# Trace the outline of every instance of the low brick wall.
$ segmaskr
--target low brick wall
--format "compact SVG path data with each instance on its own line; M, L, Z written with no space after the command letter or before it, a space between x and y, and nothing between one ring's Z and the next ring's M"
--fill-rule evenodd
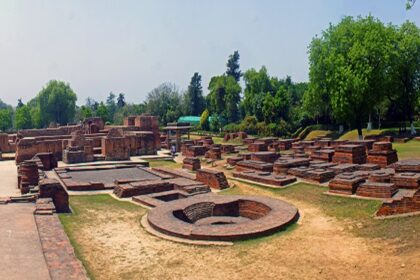
M229 187L229 185L226 178L224 173L221 171L212 170L208 169L199 169L201 170L197 170L196 176L196 180L201 182L215 189L225 189Z

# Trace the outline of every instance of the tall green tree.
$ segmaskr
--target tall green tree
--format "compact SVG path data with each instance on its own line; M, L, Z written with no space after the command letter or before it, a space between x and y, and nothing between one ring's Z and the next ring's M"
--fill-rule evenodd
M161 123L166 124L166 123L176 121L182 114L182 108L181 103L182 97L178 89L174 84L169 83L165 83L160 85L148 93L145 104L146 112L159 117Z
M23 106L24 106L24 102L23 104L21 97L20 99L19 97L17 107L15 108L19 108Z
M27 103L33 114L32 118L35 119L39 126L44 127L48 126L50 123L54 123L62 125L73 122L75 114L77 96L71 88L69 84L61 81L52 80L42 89L34 99ZM33 107L37 108L32 110Z
M118 108L121 108L125 106L126 104L125 100L125 96L124 93L120 93L118 96L117 100L117 104Z
M115 100L116 98L115 94L112 92L110 92L106 100L106 104L108 115L107 119L109 122L113 122L113 118L116 111L117 107Z
M196 71L192 77L187 91L185 95L185 113L188 115L198 116L203 112L205 104L205 101L203 95L201 81L201 75L199 75Z
M108 110L108 106L107 106L102 102L100 102L98 107L96 111L96 116L102 118L104 122L108 122L111 120L109 119L110 115Z
M246 115L252 116L256 116L259 121L263 121L264 117L263 106L264 100L268 93L272 96L276 93L272 86L271 79L265 66L264 66L258 71L252 68L246 71L244 75L245 86L244 93L244 97L243 104Z
M2 108L4 109L0 109L0 130L2 131L6 131L12 128L13 123L12 122L13 110L12 110L9 108Z
M389 72L389 84L387 84L388 93L392 102L398 104L400 114L404 116L404 119L410 121L411 131L412 135L416 133L413 122L416 109L416 105L417 101L420 97L420 30L413 22L405 22L401 27L396 30L395 43L396 47L391 60L391 66Z
M360 139L362 137L362 125L370 116L374 109L375 104L384 98L385 84L389 62L389 58L393 48L392 39L392 29L371 16L362 18L345 17L339 24L330 26L327 30L323 32L322 37L314 39L310 47L310 94L315 94L321 97L327 93L334 117L337 121L353 125L357 128ZM324 71L323 74L313 72L317 71ZM315 101L319 98L311 98Z
M227 123L236 122L239 120L239 108L240 96L241 88L239 84L232 76L223 75L219 76L212 77L208 88L210 92L207 97L210 105L210 112L224 118Z
M240 70L240 66L239 62L240 56L238 51L235 51L234 53L229 56L226 66L227 66L226 75L231 76L232 76L238 83L240 79L242 75L242 74Z
M29 129L33 127L31 115L30 110L27 105L22 105L16 109L15 116L15 127L18 129Z

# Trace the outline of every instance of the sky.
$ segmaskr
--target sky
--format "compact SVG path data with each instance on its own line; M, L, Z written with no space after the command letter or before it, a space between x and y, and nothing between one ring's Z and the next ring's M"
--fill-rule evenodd
M315 35L320 33L331 23L338 23L343 16L373 15L385 23L400 24L407 20L413 21L420 27L420 3L416 3L410 11L405 10L405 0L198 0L153 0L149 1L67 0L0 0L0 99L14 107L20 97L25 103L35 96L49 80L56 79L68 82L77 94L79 104L84 104L87 96L99 101L105 100L109 92L124 93L128 102L140 103L145 100L147 93L163 82L175 83L181 90L186 89L194 72L199 72L202 76L205 95L210 77L225 73L227 57L237 49L240 54L241 71L266 65L270 75L282 78L289 74L296 82L308 80L308 46Z

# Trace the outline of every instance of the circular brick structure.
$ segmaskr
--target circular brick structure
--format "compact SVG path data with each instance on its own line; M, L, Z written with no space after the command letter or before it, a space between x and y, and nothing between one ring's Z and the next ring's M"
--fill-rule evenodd
M150 226L157 231L167 235L194 240L227 241L231 241L240 240L268 235L283 229L298 219L299 215L298 209L292 205L286 202L266 197L254 196L246 196L234 195L230 196L214 195L200 195L189 198L166 203L151 210L148 214L147 220Z

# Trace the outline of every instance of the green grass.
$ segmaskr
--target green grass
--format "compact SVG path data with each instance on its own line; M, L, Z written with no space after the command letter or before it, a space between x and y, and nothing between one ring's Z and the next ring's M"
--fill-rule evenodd
M122 214L128 212L135 213L140 221L140 218L146 211L145 209L132 203L119 201L106 194L101 195L70 196L70 203L73 213L71 214L59 214L59 218L68 237L75 251L76 256L81 260L85 267L90 279L95 279L95 275L88 262L85 257L88 253L84 247L77 242L77 235L80 234L79 229L86 225L93 225L98 222L98 217L94 214L108 211L115 212L121 212Z
M420 159L420 141L414 140L412 140L405 143L393 143L393 148L397 150L399 159L401 160L406 159Z
M312 140L319 137L324 137L337 138L338 136L338 135L337 131L323 130L312 130L305 138L305 140Z
M182 167L182 164L178 163L174 162L176 161L166 160L149 160L149 165L151 168L156 167L163 167L168 168L177 169Z
M351 130L342 135L339 139L342 140L358 140L358 134L357 130ZM385 130L372 129L373 130L368 131L365 129L363 129L362 132L363 136L372 135L378 135L382 134Z
M400 246L400 250L415 250L420 242L420 216L406 217L387 219L374 219L374 215L381 205L381 201L332 196L324 194L329 188L303 183L298 183L287 188L281 189L271 189L255 184L247 184L252 188L263 189L273 196L288 198L310 204L320 209L327 215L343 222L349 231L357 236L368 238L380 238L390 240L398 240ZM221 192L222 195L238 195L244 193L240 187L235 187Z

